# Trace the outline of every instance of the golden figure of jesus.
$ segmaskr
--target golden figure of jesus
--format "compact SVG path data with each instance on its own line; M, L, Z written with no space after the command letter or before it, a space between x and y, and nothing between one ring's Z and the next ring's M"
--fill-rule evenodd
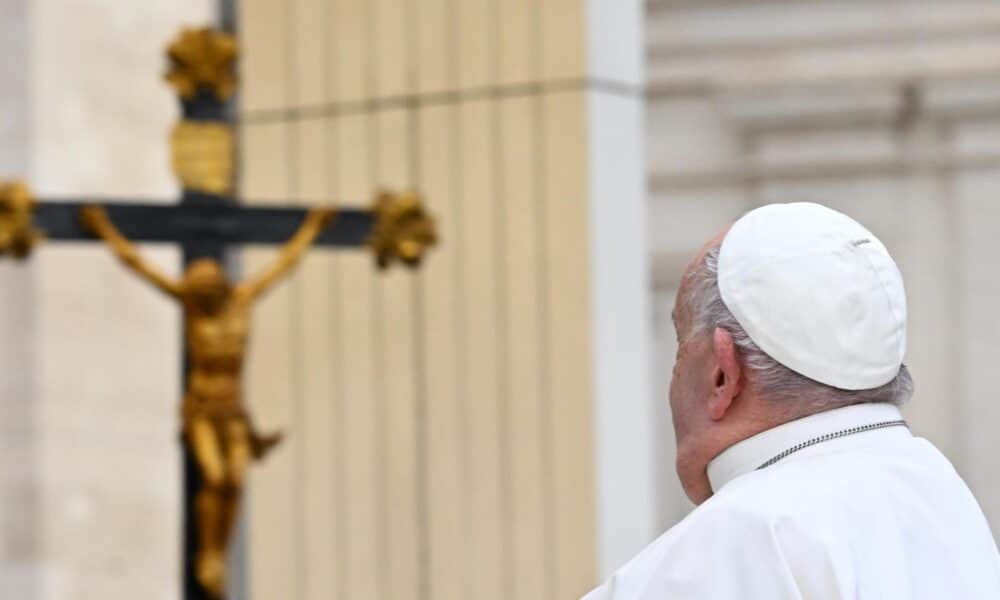
M331 209L313 209L299 229L280 251L276 260L262 272L246 281L232 284L217 261L206 258L193 260L180 280L173 280L142 259L135 246L121 234L102 207L88 206L81 210L81 221L90 232L104 240L122 262L134 272L182 304L185 318L185 340L190 360L190 368L182 408L183 436L197 462L202 478L202 485L196 497L196 515L199 533L196 575L203 587L217 597L222 597L226 586L226 548L237 515L246 469L252 459L259 459L280 440L280 434L262 435L256 431L242 400L241 377L250 325L250 311L254 302L283 276L289 273L336 213Z

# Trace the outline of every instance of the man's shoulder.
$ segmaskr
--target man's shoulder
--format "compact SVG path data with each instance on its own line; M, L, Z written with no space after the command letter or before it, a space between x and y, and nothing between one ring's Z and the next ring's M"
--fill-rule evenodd
M705 556L713 556L718 558L730 551L752 545L751 540L767 539L775 518L782 512L772 503L753 501L757 486L751 485L728 493L715 495L697 507L682 520L658 537L618 570L606 584L585 597L586 600L603 600L607 598L639 598L652 579L663 576L665 567L672 572L692 574L702 571L706 566Z
M781 554L780 544L791 538L814 539L824 537L823 527L815 517L825 503L835 502L836 486L830 486L829 473L822 474L806 459L749 473L732 481L651 543L616 572L612 580L586 599L621 598L638 598L652 580L676 573L694 574L704 571L704 556L725 557L737 562L751 557L765 562L764 553Z
M891 541L914 535L935 544L950 538L981 539L983 548L993 544L978 507L949 463L930 444L918 439L902 447L860 452L839 452L832 446L822 453L803 453L790 460L737 477L640 552L586 600L644 599L663 590L685 590L687 597L740 597L714 592L725 584L711 565L725 564L762 585L780 585L790 568L788 560L798 565L831 564L831 556L880 555L872 531L880 531ZM932 518L910 519L922 523L918 531L896 532L885 525L898 522L897 515L934 515L947 513L953 516L941 522ZM699 596L686 592L710 588L714 594ZM810 565L802 572L815 573ZM762 578L771 566L768 578Z
M775 567L774 585L781 585L780 565L790 543L796 547L821 548L830 531L815 518L824 491L809 483L814 477L805 471L782 469L782 474L776 469L770 472L764 470L745 475L731 482L716 494L697 507L682 520L657 538L617 571L607 583L587 596L584 600L629 599L646 598L650 590L724 588L728 582L719 580L712 565L725 564L736 572L757 573L751 579L763 576L768 566ZM785 485L790 479L803 485Z

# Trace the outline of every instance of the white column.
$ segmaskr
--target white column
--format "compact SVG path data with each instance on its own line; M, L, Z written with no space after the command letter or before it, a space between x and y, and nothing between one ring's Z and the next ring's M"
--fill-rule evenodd
M649 300L649 268L647 238L644 137L643 60L644 4L637 1L587 0L587 21L589 164L590 240L592 303L595 447L596 457L598 560L599 575L604 578L654 538L656 522L655 470L663 467L654 455L655 412L668 410L665 399L651 398L650 357L652 318Z
M27 600L147 598L174 600L179 596L180 480L177 439L177 407L180 397L180 322L177 309L114 263L106 249L90 244L43 243L24 265L0 260L0 439L0 596ZM185 25L207 24L214 18L215 2L202 0L152 4L72 0L5 1L0 9L0 46L6 59L1 66L0 178L24 178L39 197L108 197L173 199L178 194L168 162L168 131L178 112L174 94L162 80L164 45ZM143 252L168 272L176 273L180 256L174 248L143 248Z
M15 263L6 258L0 262L0 403L0 452L3 475L0 482L0 596L33 600L39 597L38 532L38 492L37 479L38 446L35 420L37 407L33 406L35 370L34 366L35 328L34 291L32 285L35 271L29 263ZM25 176L30 149L28 75L25 65L29 55L29 3L25 0L11 0L0 4L0 52L5 58L0 64L0 79L4 89L0 99L0 178L9 179Z

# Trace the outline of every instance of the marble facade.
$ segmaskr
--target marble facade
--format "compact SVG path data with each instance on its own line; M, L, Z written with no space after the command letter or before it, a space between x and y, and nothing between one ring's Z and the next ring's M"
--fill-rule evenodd
M991 273L1000 238L1000 143L1000 89L995 82L1000 63L1000 8L989 2L768 2L649 0L647 22L650 87L647 140L651 206L650 233L654 288L657 402L663 406L675 348L669 314L683 263L705 238L748 209L766 202L804 200L823 202L857 217L885 241L905 274L910 306L909 364L916 383L916 396L904 411L914 430L942 448L970 484L995 528L1000 521L1000 486L995 479L999 458L992 431L1000 414L984 373L991 371L989 347L1000 324L994 308L1000 298L1000 285ZM690 510L669 467L660 474L660 528L668 526ZM668 416L660 422L662 464L670 465L673 453Z

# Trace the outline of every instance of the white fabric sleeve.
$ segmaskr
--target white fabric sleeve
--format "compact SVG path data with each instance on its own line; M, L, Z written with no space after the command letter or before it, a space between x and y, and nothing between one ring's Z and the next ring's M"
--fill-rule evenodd
M626 583L625 578L605 597L598 595L597 600L660 600L678 598L689 600L730 600L740 598L778 600L834 600L842 598L834 564L823 544L810 542L803 534L803 530L786 519L773 519L750 510L728 509L711 511L681 531L658 557L655 565L636 571L636 581Z

